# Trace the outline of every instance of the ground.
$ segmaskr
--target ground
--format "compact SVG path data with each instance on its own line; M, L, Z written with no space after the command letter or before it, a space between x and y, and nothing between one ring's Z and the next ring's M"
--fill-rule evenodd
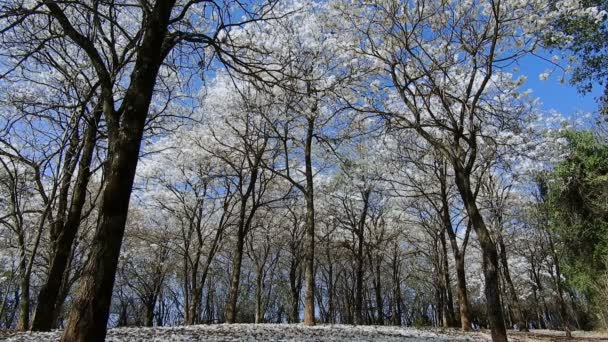
M464 334L455 329L424 329L378 326L319 325L314 327L308 327L301 325L255 324L241 324L229 325L221 324L219 325L206 325L175 327L149 328L124 328L110 329L106 338L106 342L150 342L161 341L182 342L205 341L302 341L306 342L327 341L366 341L389 342L393 341L416 342L447 341L491 341L490 337L488 332L473 332ZM36 341L45 342L58 341L60 334L60 330L47 333L0 333L0 340L25 342ZM510 333L510 340L515 342L534 341L563 341L563 332L544 330L537 330L530 333ZM608 334L579 332L574 332L575 341L608 341Z

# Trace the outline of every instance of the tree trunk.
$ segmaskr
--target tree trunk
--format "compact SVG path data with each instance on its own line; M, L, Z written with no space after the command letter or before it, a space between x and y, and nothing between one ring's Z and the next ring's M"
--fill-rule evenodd
M55 219L50 228L50 251L53 256L55 252L57 239L63 228L65 220L65 216L68 204L68 199L71 182L77 162L79 152L80 140L78 125L81 115L73 115L71 124L74 130L71 133L70 142L66 151L63 166L61 182L57 199L57 209Z
M512 279L511 279L506 251L506 247L503 240L502 235L499 234L497 239L500 253L500 257L503 273L504 278L507 286L512 307L513 316L514 320L518 327L519 331L528 331L527 323L524 319L523 314Z
M458 292L458 296L460 316L461 327L462 331L471 331L471 324L469 310L468 293L467 289L466 280L465 265L464 254L459 254L455 251L456 270L457 276Z
M305 146L305 162L306 184L305 201L306 199L306 226L304 251L305 255L305 278L306 290L305 295L304 324L310 326L315 324L315 309L314 298L315 286L314 267L315 245L315 221L313 185L312 150L312 145L314 129L314 118L307 118L308 124L306 141Z
M171 13L175 3L174 0L160 0L155 2L154 7L148 15L141 44L138 51L129 87L121 104L122 118L110 106L111 89L105 89L105 101L104 110L108 123L108 153L106 183L100 208L97 229L93 239L90 254L83 272L79 289L69 316L69 321L62 337L62 342L93 342L105 340L106 330L119 255L125 228L130 199L145 123L158 73L166 52L163 46Z
M240 281L240 277L241 267L243 255L244 241L245 237L243 232L239 231L237 238L237 243L234 252L233 263L233 267L230 284L228 299L225 315L226 315L226 323L232 324L236 322L236 310L238 295L238 289Z
M156 301L156 298L150 298L146 300L145 307L145 326L148 327L152 327L154 322L154 313Z
M465 253L471 227L471 224L469 223L466 230L462 250L459 248L457 238L453 228L450 215L446 181L445 177L445 173L442 173L441 184L442 210L442 220L450 241L450 244L456 266L457 283L458 291L458 300L460 317L461 331L471 331L471 323L468 296L466 283L465 262Z
M446 307L445 312L445 326L452 327L456 326L456 322L454 315L454 308L450 277L449 274L449 268L447 246L445 235L445 230L440 233L442 268L443 278L445 293L445 303Z
M85 135L81 158L79 162L77 175L67 219L61 230L58 234L55 243L51 265L47 280L42 287L38 295L38 302L31 327L32 331L51 331L53 324L57 319L58 311L58 300L60 291L64 284L64 275L66 271L76 235L78 231L87 193L87 188L91 174L90 169L92 158L96 143L98 121L101 119L101 111L97 110L89 123Z
M29 296L30 290L30 274L25 274L21 275L20 286L19 313L19 318L17 328L17 330L21 331L25 331L29 329L30 307L30 300ZM26 263L25 258L19 263ZM23 269L27 268L24 265Z
M263 270L258 268L256 278L256 290L255 297L256 295L255 308L255 324L263 323L262 301L263 287Z
M393 325L401 326L402 322L402 302L400 281L399 262L398 257L399 245L395 244L392 263L392 272L394 304L393 321Z
M384 325L384 305L382 293L381 274L381 260L380 256L377 256L376 268L375 277L375 290L377 318L377 325Z
M355 309L355 325L363 324L363 309L362 305L363 301L363 258L363 236L362 232L358 229L357 234L358 239L357 244L356 267L356 274Z
M538 309L541 315L539 323L541 329L545 329L548 328L548 311L545 299L544 300L543 291L544 287L543 286L536 270L536 263L533 255L530 260L531 266L531 275L535 284L536 284L536 289L540 294L542 306L539 306ZM535 301L538 302L538 300Z
M355 324L363 324L363 288L364 266L364 238L365 224L369 201L370 190L367 189L361 192L364 206L357 227L355 227L357 238L357 252L356 259L357 263L356 270L356 284L355 313ZM370 259L370 264L373 262Z
M547 233L552 257L554 262L556 275L555 276L556 289L558 294L558 299L560 315L562 319L563 324L563 328L568 339L572 338L570 319L568 312L567 305L564 298L563 293L563 289L561 277L561 269L559 260L553 239L550 232Z
M299 306L301 286L301 274L300 269L298 266L298 259L297 261L293 255L290 264L290 268L289 277L291 297L290 299L291 303L291 308L290 313L288 316L289 323L295 323L299 322Z
M326 323L335 324L335 312L334 293L335 289L334 288L334 284L333 263L328 251L329 268L328 275L328 319Z
M470 180L470 175L459 167L454 165L457 186L466 209L468 216L477 235L482 252L483 268L485 283L485 291L487 315L491 330L493 342L505 342L508 340L504 321L500 298L498 260L498 254L496 248L476 203L476 199L471 187Z
M231 279L230 287L226 311L226 323L236 323L237 305L239 288L241 269L245 239L249 231L253 217L257 209L257 204L253 202L248 216L247 213L247 204L255 188L258 176L258 169L261 158L261 154L256 157L254 166L252 165L249 183L245 191L241 197L237 235L237 243L235 247L235 253L233 261L233 273ZM239 184L242 184L242 177Z

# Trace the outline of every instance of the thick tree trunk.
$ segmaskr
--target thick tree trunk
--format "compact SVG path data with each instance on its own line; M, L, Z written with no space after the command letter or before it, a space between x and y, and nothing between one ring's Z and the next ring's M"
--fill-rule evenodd
M114 282L127 216L144 127L158 73L166 52L164 42L170 17L174 4L174 0L160 0L155 2L154 7L148 16L141 45L138 50L130 85L124 97L122 105L122 117L117 117L117 113L107 104L103 106L108 123L108 161L105 187L99 213L98 226L93 240L89 257L83 272L78 292L69 317L69 321L62 337L62 342L93 342L105 340ZM105 102L111 104L111 90L105 89Z
M78 173L77 175L67 219L56 239L51 266L46 283L42 287L38 295L38 302L34 316L31 329L34 331L50 331L57 319L58 311L58 300L61 288L66 285L64 282L64 275L66 271L74 242L76 236L79 228L82 211L86 200L87 188L91 174L90 169L92 158L96 143L97 131L97 127L98 123L101 118L101 111L97 111L89 123L85 135L81 158L78 165Z
M151 298L147 300L144 306L145 306L145 326L148 327L152 327L154 323L154 315L156 300L156 296L155 298Z
M119 254L123 236L132 186L139 153L139 148L143 126L130 132L127 141L114 143L110 165L101 206L99 224L93 242L88 261L83 272L77 297L70 314L70 319L63 336L63 341L104 341L106 328Z
M315 324L315 306L314 301L315 285L314 268L315 246L315 222L313 173L312 160L312 145L314 129L314 118L308 118L307 136L305 146L305 162L306 184L305 200L306 202L306 226L304 251L305 257L305 282L306 286L305 297L304 324L310 326Z
M469 218L478 238L482 253L483 267L485 282L485 291L487 315L491 330L492 338L494 342L505 342L508 340L504 320L500 298L499 280L498 257L496 246L492 240L489 231L477 206L475 197L472 190L470 182L470 175L460 168L454 165L457 186L464 204Z
M197 284L194 285L193 292L191 296L188 310L189 310L188 319L186 323L187 325L191 325L198 324L200 321L201 314L200 310L202 303L202 287ZM197 277L197 274L193 274L193 277Z

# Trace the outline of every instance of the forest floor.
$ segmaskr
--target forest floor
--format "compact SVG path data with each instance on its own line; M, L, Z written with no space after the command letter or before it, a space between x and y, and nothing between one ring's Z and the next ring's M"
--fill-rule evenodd
M307 327L302 325L270 324L240 324L230 325L221 324L217 325L207 325L153 328L123 328L109 329L106 342L158 342L162 341L181 342L206 341L303 341L307 342L326 341L360 341L389 342L393 341L418 342L445 341L491 341L489 333L485 331L477 332L463 333L455 329L424 329L378 326L321 325L313 327ZM534 341L565 341L564 332L545 330L537 330L529 333L510 332L510 340L515 342ZM14 333L0 332L0 340L9 341L29 342L36 341L45 342L58 341L61 334L60 330L46 333ZM574 341L608 341L608 333L574 332Z

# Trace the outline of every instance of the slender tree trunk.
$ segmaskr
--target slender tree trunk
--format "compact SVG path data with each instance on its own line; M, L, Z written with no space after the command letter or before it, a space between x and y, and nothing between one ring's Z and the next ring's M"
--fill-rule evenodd
M487 315L491 330L493 342L507 342L507 338L506 329L500 299L498 257L496 246L492 240L489 231L477 206L475 197L471 187L469 175L465 171L454 165L457 186L466 209L468 216L477 235L482 252L483 267L485 282L485 291Z
M509 297L511 302L513 315L514 320L518 327L519 331L528 331L527 323L524 319L523 314L516 291L515 287L511 278L509 269L507 256L506 247L503 240L502 235L499 234L497 239L498 243L503 274L506 284L507 289L509 293Z
M20 286L19 313L19 318L17 328L17 330L21 331L25 331L29 329L30 309L30 300L29 296L30 292L30 274L25 274L21 275ZM25 263L24 259L21 263ZM25 270L25 264L23 268Z
M308 123L305 147L305 162L306 184L305 198L306 204L306 226L304 252L305 250L305 282L306 286L305 297L304 324L310 326L315 324L315 306L314 301L315 283L314 268L315 246L315 222L314 193L312 159L312 146L314 130L314 118L307 118Z
M466 281L465 264L465 259L464 259L470 231L471 225L469 224L466 231L462 250L459 248L457 238L452 225L449 209L449 204L447 196L447 188L445 175L443 172L441 180L442 214L442 220L449 238L452 251L456 267L458 301L460 317L461 331L471 331L471 325L469 305Z
M435 320L434 325L437 326L447 325L447 321L445 318L445 302L444 298L445 292L443 280L442 266L440 249L438 244L439 236L437 235L434 237L431 256L434 271L432 275L433 279L433 286L435 290Z
M356 271L356 284L355 313L355 324L363 324L363 288L364 266L364 239L365 223L368 209L370 190L366 189L361 192L364 207L361 213L361 216L357 223L356 231L357 239L357 253L356 258L357 262Z
M445 229L440 235L441 248L442 270L445 293L445 302L446 306L445 313L446 325L450 327L456 326L456 321L454 315L454 306L451 286L451 282L449 272L449 268L447 246L445 235Z
M465 264L464 255L461 255L455 252L456 269L458 289L458 299L459 303L460 317L461 327L462 331L471 331L471 324L469 310L468 294L466 282Z
M70 142L67 149L63 163L62 177L57 199L57 207L55 219L50 228L50 243L52 256L55 252L57 239L63 228L65 220L65 216L68 204L68 199L71 182L76 166L78 158L80 141L78 126L78 122L80 119L80 115L73 115L72 122L73 130L71 134Z
M98 121L101 119L101 111L97 110L88 125L85 135L81 158L78 165L78 172L69 210L65 223L57 236L50 269L47 280L42 287L38 295L36 311L35 311L31 329L35 331L49 331L57 320L58 310L58 300L61 288L66 285L64 281L66 271L76 236L78 231L87 193L87 189L91 173L90 168L96 143Z
M262 301L263 287L263 269L258 268L256 278L256 290L255 297L256 295L255 308L255 324L263 323Z
M236 309L238 297L238 289L240 282L240 275L243 255L244 241L245 237L243 232L239 231L238 234L236 247L234 251L233 264L233 271L231 277L228 301L225 314L226 316L226 323L232 324L236 322Z
M290 297L291 305L291 309L288 318L290 323L295 323L299 322L299 307L301 284L301 274L300 269L298 266L298 262L293 255L290 265L290 270L289 275L291 298Z
M194 261L192 268L190 272L190 294L189 301L185 303L187 303L187 310L188 314L187 316L186 325L192 325L197 324L200 318L200 307L202 303L202 286L204 285L198 283L198 277L201 253L200 244L195 254Z
M563 295L563 291L564 293L561 277L561 269L559 260L553 239L550 232L547 234L551 251L551 254L554 262L556 275L555 276L556 289L558 294L558 299L560 315L562 319L563 323L563 328L568 339L572 338L570 319L568 312L567 305Z
M356 267L356 280L355 303L355 325L359 325L363 324L363 306L362 308L363 300L363 266L364 262L363 251L364 238L362 232L358 229L357 234L358 239L357 244Z
M377 256L376 268L375 277L375 290L377 318L377 325L384 325L384 303L382 294L381 273L381 261L380 256Z
M229 294L226 309L226 323L235 323L237 311L237 305L243 252L246 235L248 234L253 216L257 209L256 203L252 203L252 208L247 216L247 206L249 199L255 188L258 175L258 166L262 155L257 155L255 164L252 166L249 183L246 190L241 197L237 237L237 243L235 247L233 263L233 273L231 279Z
M329 262L328 281L328 319L327 323L335 324L335 312L334 293L335 289L334 288L334 283L333 264L330 257L328 257Z
M398 252L399 248L398 244L395 244L392 263L392 273L393 287L394 304L393 321L393 325L400 326L402 325L402 300L399 271Z
M544 300L543 291L544 287L543 286L536 270L536 264L535 259L533 256L531 259L531 271L534 283L536 284L536 289L540 294L540 298L542 305L537 308L540 310L541 318L539 323L541 329L546 329L548 321L548 311L545 299Z
M213 287L210 282L209 282L205 304L206 320L205 320L207 324L209 324L213 323L214 319L213 297L214 288Z
M69 321L62 337L62 342L91 342L104 341L119 255L124 233L130 198L137 165L144 127L158 73L166 52L164 42L172 10L175 4L175 0L158 0L154 5L147 17L146 25L135 63L129 87L124 97L121 107L123 111L120 118L111 106L111 89L104 89L104 110L108 123L108 153L106 182L99 214L98 225L92 243L90 254L81 279L79 289L69 317Z

